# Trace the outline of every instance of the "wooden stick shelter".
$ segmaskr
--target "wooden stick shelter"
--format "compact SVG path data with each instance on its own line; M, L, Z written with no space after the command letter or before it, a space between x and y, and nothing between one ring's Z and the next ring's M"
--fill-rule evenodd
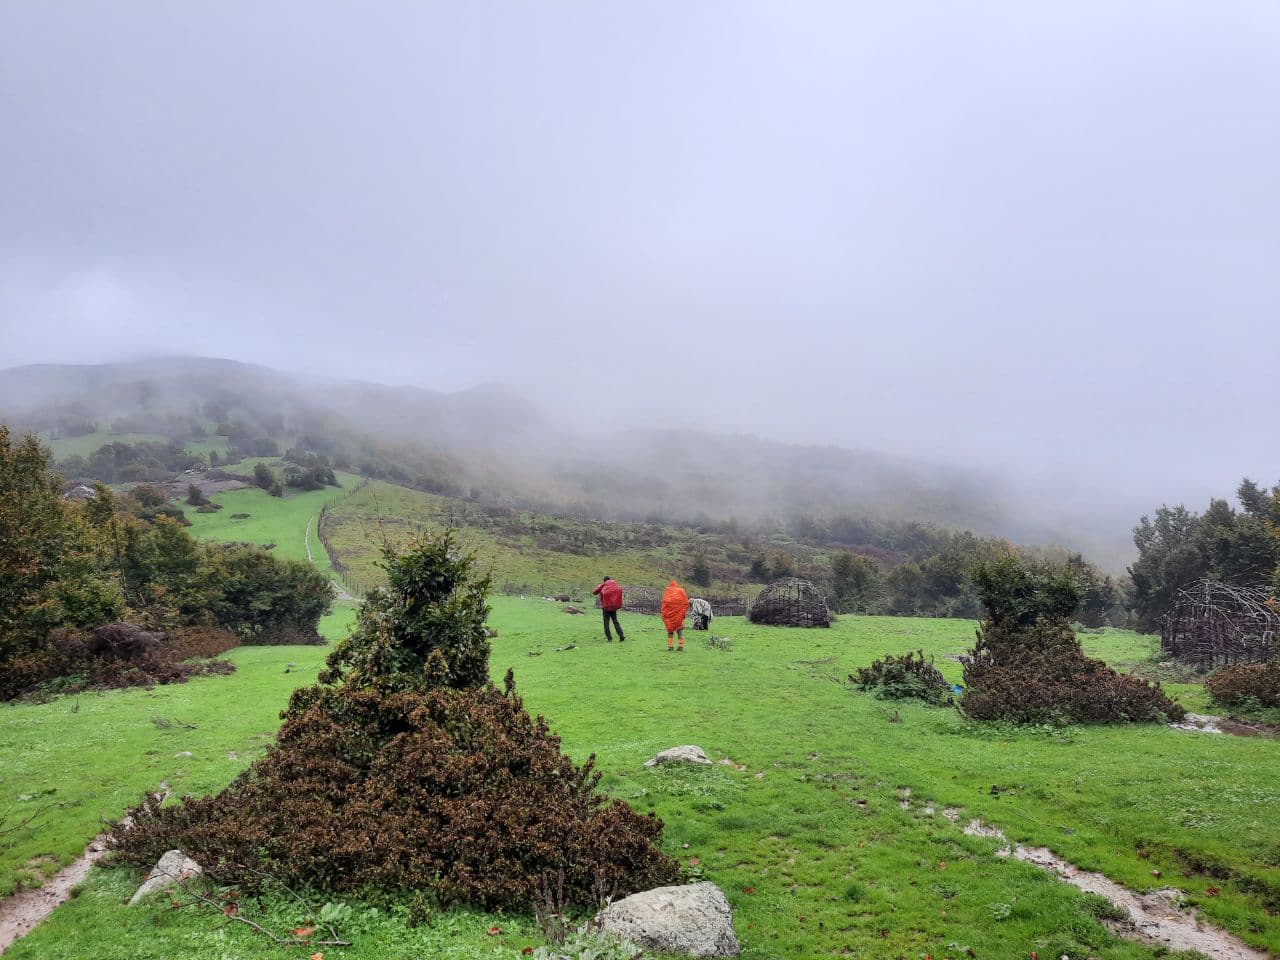
M797 578L783 578L768 585L753 602L748 613L751 623L798 627L830 627L833 617L824 597L812 582Z
M1189 584L1176 595L1174 604L1161 621L1161 644L1164 651L1183 662L1205 670L1227 664L1269 661L1280 655L1280 604L1265 586L1243 586L1204 579Z

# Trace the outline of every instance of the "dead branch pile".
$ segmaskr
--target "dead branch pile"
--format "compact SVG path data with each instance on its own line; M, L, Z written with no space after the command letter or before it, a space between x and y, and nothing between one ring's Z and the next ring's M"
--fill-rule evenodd
M833 618L825 599L812 582L797 578L784 578L770 584L762 590L750 607L748 617L752 623L796 627L829 627Z
M1180 661L1204 669L1209 669L1225 664L1264 662L1280 656L1280 605L1265 586L1242 586L1203 579L1184 587L1176 596L1174 606L1162 617L1161 630L1162 649Z

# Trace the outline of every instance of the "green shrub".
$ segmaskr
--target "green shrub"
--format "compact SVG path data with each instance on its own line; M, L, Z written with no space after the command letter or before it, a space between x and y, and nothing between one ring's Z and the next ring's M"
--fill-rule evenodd
M1040 564L1024 563L1009 555L979 563L974 572L974 579L988 616L978 629L977 641L964 670L965 691L959 707L973 719L1035 724L1062 723L1154 722L1183 718L1186 710L1166 696L1158 684L1115 673L1102 661L1085 656L1070 620L1081 597L1070 572Z
M307 636L316 635L319 621L332 605L333 587L328 578L311 564L299 561L280 561L261 548L209 547L201 571L204 585L214 593L206 605L214 621L236 633L246 643L264 643L273 641L258 638L288 628Z
M926 659L922 650L915 653L909 652L901 656L888 655L859 670L849 677L861 690L874 693L877 698L894 700L913 699L940 706L950 705L953 701L950 685L934 665L932 657Z
M1208 678L1205 685L1209 694L1214 701L1228 707L1249 706L1255 704L1266 707L1280 707L1280 661L1274 660L1266 663L1239 664L1223 667Z
M132 812L135 828L114 833L122 863L152 865L165 850L179 847L224 879L251 889L267 874L283 882L336 892L427 893L442 902L462 901L490 908L531 909L554 877L565 906L595 906L603 897L632 893L676 880L679 865L654 847L663 824L599 793L593 757L580 767L563 755L543 719L531 717L515 693L511 672L500 690L487 679L486 578L473 575L473 558L456 555L451 534L414 540L408 550L385 549L388 587L366 599L353 634L334 649L316 685L295 691L273 749L226 791L161 809L147 803Z

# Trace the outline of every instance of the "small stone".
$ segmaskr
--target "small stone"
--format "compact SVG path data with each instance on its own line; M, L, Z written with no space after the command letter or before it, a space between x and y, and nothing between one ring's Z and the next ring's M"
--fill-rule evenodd
M688 763L702 765L711 765L712 761L707 756L701 747L694 745L684 745L675 747L662 751L645 762L644 766L648 768L670 763Z
M149 873L145 881L138 889L130 901L130 905L134 905L150 894L203 874L203 868L195 861L188 857L181 851L176 849L168 851L162 856L157 864Z
M195 755L190 751L183 751L174 755L174 759L191 758Z

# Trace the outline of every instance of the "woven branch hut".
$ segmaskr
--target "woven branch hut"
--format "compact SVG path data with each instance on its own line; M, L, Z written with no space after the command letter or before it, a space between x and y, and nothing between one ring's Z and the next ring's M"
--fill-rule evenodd
M1280 606L1264 586L1241 586L1203 579L1196 581L1179 591L1172 608L1163 616L1161 624L1161 642L1163 650L1182 662L1205 669L1227 664L1268 661L1280 655Z
M783 578L766 586L752 604L748 612L748 618L752 623L783 626L806 627L829 627L833 620L833 616L822 594L812 582L797 578Z

